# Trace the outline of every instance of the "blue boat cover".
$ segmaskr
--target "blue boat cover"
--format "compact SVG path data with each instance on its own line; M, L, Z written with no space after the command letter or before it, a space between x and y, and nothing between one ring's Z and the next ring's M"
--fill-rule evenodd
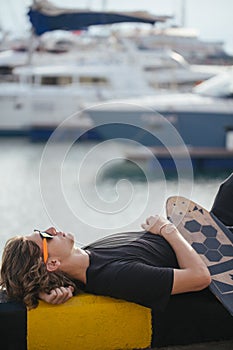
M66 10L58 11L54 13L49 12L47 13L40 8L35 8L31 7L28 13L29 18L34 30L36 35L41 35L46 32L56 30L83 30L92 25L102 25L126 22L132 22L153 24L158 21L163 22L169 17L163 16L154 16L144 12L112 12L83 10Z

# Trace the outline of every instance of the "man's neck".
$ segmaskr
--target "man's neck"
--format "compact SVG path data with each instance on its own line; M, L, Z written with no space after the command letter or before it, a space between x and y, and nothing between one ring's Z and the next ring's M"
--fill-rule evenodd
M75 248L72 255L71 256L66 262L62 264L62 270L72 277L73 278L78 280L86 284L86 272L90 262L89 260L89 256L86 251L80 248Z

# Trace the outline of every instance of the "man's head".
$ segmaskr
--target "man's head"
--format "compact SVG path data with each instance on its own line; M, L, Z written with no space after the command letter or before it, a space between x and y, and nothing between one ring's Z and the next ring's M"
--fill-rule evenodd
M9 298L15 300L22 301L30 308L36 307L38 304L39 292L45 292L49 293L52 289L63 286L72 286L76 289L75 283L67 276L57 268L57 264L55 260L56 269L55 267L48 268L49 264L53 267L58 245L62 243L62 237L57 236L50 248L48 242L48 256L46 264L44 261L43 240L39 233L35 232L31 235L26 237L22 236L18 236L10 239L6 242L2 257L1 276L1 285L6 291ZM72 246L71 239L67 241L66 245L64 244L65 238L63 242L65 252L70 247ZM61 256L57 256L57 260L58 262Z
M34 230L34 233L26 237L29 240L33 241L40 247L43 260L47 267L47 270L51 272L58 270L62 270L62 263L68 259L72 253L74 246L74 237L72 234L59 231L57 231L54 227L50 227L44 231Z

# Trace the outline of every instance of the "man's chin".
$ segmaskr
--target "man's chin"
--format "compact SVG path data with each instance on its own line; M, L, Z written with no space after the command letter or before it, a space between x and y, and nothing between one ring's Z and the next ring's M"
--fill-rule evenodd
M74 242L74 235L72 233L68 233L67 235L70 240Z

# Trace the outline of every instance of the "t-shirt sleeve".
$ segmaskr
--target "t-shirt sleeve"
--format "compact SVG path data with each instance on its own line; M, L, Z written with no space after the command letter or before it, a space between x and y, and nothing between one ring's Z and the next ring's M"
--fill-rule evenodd
M122 265L118 263L115 272L111 276L108 287L111 296L140 304L160 311L164 310L169 300L171 293L173 282L173 269L171 268L156 267L138 262L123 264Z

